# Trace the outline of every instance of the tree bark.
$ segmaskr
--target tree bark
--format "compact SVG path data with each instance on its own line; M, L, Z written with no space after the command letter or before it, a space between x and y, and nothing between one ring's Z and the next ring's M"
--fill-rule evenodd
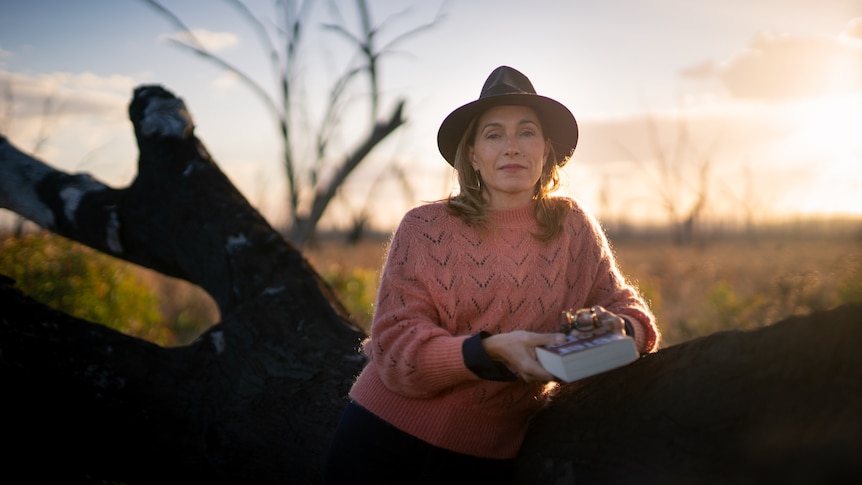
M336 425L351 382L365 362L356 348L365 335L353 326L329 290L305 259L258 214L229 182L194 135L193 124L181 100L157 85L136 88L129 112L140 149L139 174L128 188L114 190L86 175L62 173L25 154L0 137L0 204L55 232L112 255L201 286L215 299L223 319L190 345L167 349L61 313L33 301L0 275L0 416L4 416L5 474L42 483L319 483L327 444ZM558 388L551 403L534 418L516 466L515 483L659 483L862 482L862 352L862 305L849 305L753 331L719 333L659 351L623 368Z
M607 483L621 484L862 483L862 365L862 305L850 305L787 320L756 330L722 332L660 350L625 367L560 388L551 403L534 418L519 458L516 479L518 484Z

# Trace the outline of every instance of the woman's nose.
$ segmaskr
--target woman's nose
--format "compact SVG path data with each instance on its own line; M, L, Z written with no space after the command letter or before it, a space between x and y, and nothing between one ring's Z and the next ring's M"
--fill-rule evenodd
M506 139L505 153L510 154L515 154L519 152L519 146L517 142L517 138L514 136L508 136Z

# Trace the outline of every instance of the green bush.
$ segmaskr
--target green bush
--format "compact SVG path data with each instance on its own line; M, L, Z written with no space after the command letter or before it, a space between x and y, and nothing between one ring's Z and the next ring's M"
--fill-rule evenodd
M713 331L741 328L751 328L762 323L763 315L769 301L763 294L757 294L746 296L740 296L735 290L732 284L726 281L719 281L713 287L708 296L708 308L707 315L712 321L714 327Z
M337 268L331 269L322 275L349 313L354 323L364 329L366 333L370 333L371 321L373 313L373 305L378 283L378 271L357 267L347 270Z
M843 281L839 282L837 290L840 303L862 303L862 267L858 267L853 271L849 273Z
M163 345L173 344L176 340L172 330L161 323L158 296L144 284L133 266L64 238L45 232L40 232L19 237L5 237L0 240L0 272L14 279L18 288L34 299L53 308L76 317L105 325L127 334Z

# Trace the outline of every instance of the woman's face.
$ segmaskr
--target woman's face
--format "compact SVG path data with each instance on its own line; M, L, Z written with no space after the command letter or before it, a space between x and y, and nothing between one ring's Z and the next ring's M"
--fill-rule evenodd
M536 185L541 176L543 165L550 148L550 142L545 140L538 117L532 108L524 106L507 105L493 107L481 114L477 121L477 132L473 145L469 151L470 162L474 169L479 172L492 208L499 209L519 207L528 203L533 197Z

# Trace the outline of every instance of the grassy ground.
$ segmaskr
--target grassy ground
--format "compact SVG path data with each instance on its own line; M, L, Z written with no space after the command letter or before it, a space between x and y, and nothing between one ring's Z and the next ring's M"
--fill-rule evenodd
M636 238L612 241L621 269L649 300L663 334L663 347L720 330L757 327L771 323L793 314L801 314L851 301L862 301L862 242L859 238L843 237L814 239L775 236L754 241L740 238L702 242L689 246L681 247L658 240L641 241ZM374 285L385 253L385 240L379 239L349 246L337 241L325 241L306 251L306 256L320 272L330 278L334 275L354 274ZM353 312L362 325L370 319L371 307L354 307Z
M771 233L754 240L740 237L704 240L690 246L678 246L667 242L667 237L611 237L621 270L641 291L649 301L663 335L662 346L668 346L721 330L752 328L769 324L794 314L802 314L851 302L862 302L862 234L858 230L825 236L821 233L783 234ZM325 238L304 252L313 267L327 279L359 325L369 330L373 308L372 304L387 244L387 236L383 235L350 246L337 237ZM146 338L151 335L167 335L154 341L164 345L188 343L221 317L211 298L194 285L118 261L117 269L132 268L156 296L165 332L153 332L158 329L128 329L127 333ZM44 255L37 258L40 266L51 265ZM69 259L59 258L57 264L68 264Z
M638 244L633 242L616 245L618 259L623 272L636 282L650 301L664 335L664 346L722 330L740 328L753 328L771 323L793 314L803 314L815 310L830 308L846 302L862 300L862 242L850 240L792 240L742 241L721 241L690 247L679 247L657 243Z

